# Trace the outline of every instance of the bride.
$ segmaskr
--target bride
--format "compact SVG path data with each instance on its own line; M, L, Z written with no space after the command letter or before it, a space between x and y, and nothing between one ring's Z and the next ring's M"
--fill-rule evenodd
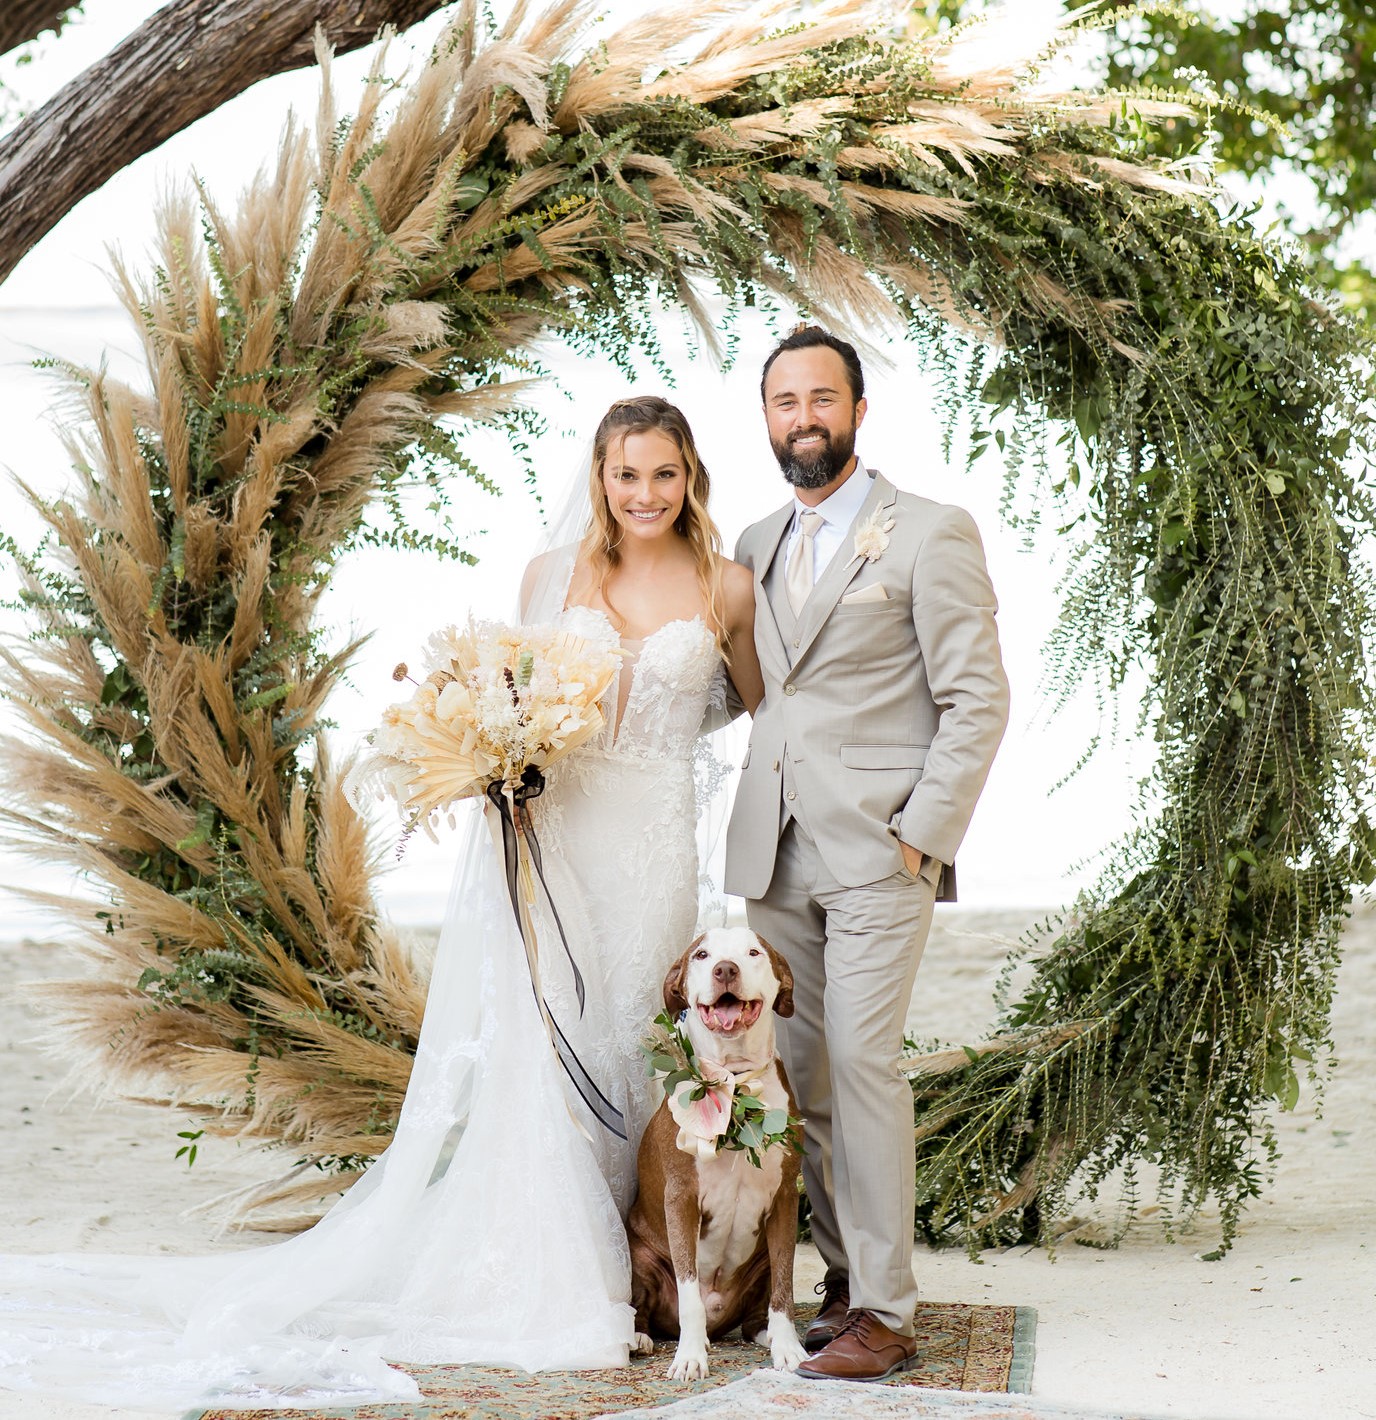
M568 963L549 949L541 953L542 994L589 1075L625 1119L625 1140L600 1123L570 1086L544 1032L498 861L480 812L473 808L439 943L415 1065L393 1143L359 1183L310 1231L274 1246L202 1258L54 1256L0 1258L0 1385L116 1404L261 1408L417 1398L415 1382L389 1362L515 1365L530 1370L625 1365L634 1334L623 1218L633 1198L635 1146L654 1106L637 1044L657 1009L663 973L692 936L698 911L697 824L704 777L695 753L701 727L725 702L727 674L750 710L764 694L753 642L753 579L723 555L706 507L710 482L682 413L662 399L642 396L613 403L597 427L589 473L554 531L578 529L532 562L522 583L521 620L558 620L577 634L623 650L621 674L608 691L603 735L550 769L545 792L531 803L551 896L586 987L581 1015ZM537 940L557 940L555 926L537 911Z

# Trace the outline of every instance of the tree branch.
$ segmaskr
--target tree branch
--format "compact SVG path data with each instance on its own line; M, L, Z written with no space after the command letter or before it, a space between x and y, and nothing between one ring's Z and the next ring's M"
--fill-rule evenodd
M68 211L122 168L263 78L313 63L315 27L321 27L338 53L366 46L386 24L404 30L444 6L445 0L228 0L171 0L116 48L32 114L0 143L0 283L22 258Z
M0 54L4 54L17 47L33 40L47 30L59 31L77 5L68 0L66 4L55 0L11 0L0 13Z

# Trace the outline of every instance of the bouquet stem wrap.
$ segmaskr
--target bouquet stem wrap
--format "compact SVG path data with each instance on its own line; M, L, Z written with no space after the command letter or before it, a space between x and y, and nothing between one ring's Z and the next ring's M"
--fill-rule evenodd
M500 781L491 783L485 792L498 817L506 884L525 951L534 995L554 1052L587 1107L604 1127L622 1139L627 1139L624 1116L597 1086L567 1039L544 998L540 977L538 943L530 910L534 895L534 876L538 878L573 974L580 1015L585 1003L585 984L573 954L544 874L540 848L528 802L542 793L546 784L541 770L530 766L515 786Z

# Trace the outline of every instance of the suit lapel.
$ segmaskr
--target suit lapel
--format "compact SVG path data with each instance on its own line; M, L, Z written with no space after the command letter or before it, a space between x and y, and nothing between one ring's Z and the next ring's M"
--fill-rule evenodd
M793 507L792 502L760 521L760 554L755 558L753 570L757 607L764 607L764 616L757 616L757 632L764 631L763 637L757 634L757 652L763 658L772 659L775 675L781 680L787 677L790 665L783 635L779 627L774 607L765 587L765 580L778 553L779 547L792 521Z
M798 648L792 661L795 669L802 660L849 585L864 565L864 559L855 557L848 543L843 543L814 587L802 610L796 630ZM853 523L851 531L882 508L892 507L896 500L896 489L878 472L873 475L872 486Z

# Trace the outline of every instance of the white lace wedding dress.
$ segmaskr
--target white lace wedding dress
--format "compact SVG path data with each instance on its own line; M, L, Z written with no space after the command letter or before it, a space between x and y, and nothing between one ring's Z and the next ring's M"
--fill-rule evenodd
M701 618L668 623L626 654L621 683L610 688L604 736L555 767L532 809L551 893L584 978L587 1002L581 1018L563 948L547 912L536 911L544 995L591 1078L626 1116L628 1140L618 1139L592 1118L554 1058L539 1017L496 852L489 841L465 851L446 915L413 1075L393 1145L344 1199L311 1231L273 1246L204 1258L53 1256L0 1259L0 1384L116 1404L272 1407L416 1397L415 1383L385 1361L513 1364L530 1370L624 1365L633 1333L628 1254L621 1219L633 1195L635 1145L653 1106L637 1043L659 1006L663 974L691 938L698 912L696 745L707 708L724 697L724 669L713 638ZM576 606L560 614L578 634L615 643L617 635L602 613ZM470 828L487 838L477 808Z

